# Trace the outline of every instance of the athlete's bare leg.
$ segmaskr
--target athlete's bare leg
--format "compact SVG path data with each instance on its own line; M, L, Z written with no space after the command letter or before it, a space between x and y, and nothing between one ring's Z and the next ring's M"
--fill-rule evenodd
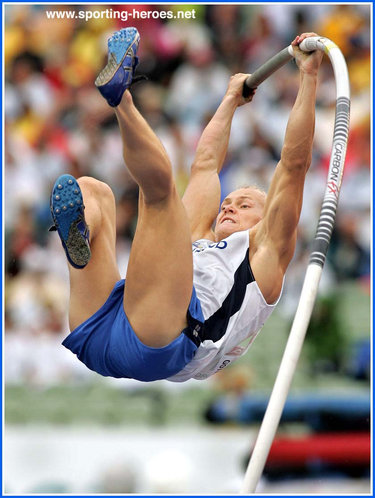
M90 239L91 257L89 263L82 269L76 269L69 264L70 290L69 322L71 331L94 314L105 302L117 281L121 278L117 267L115 246L116 240L115 203L113 194L109 186L104 183L89 177L83 177L78 180L82 193L85 206L85 219L90 231Z
M186 315L192 293L193 271L190 230L185 209L176 191L170 162L160 141L134 106L130 93L126 90L121 102L116 108L116 113L122 135L124 160L131 174L140 187L138 222L127 269L124 302L125 312L136 334L144 344L153 347L163 347L180 335L182 329L186 327Z

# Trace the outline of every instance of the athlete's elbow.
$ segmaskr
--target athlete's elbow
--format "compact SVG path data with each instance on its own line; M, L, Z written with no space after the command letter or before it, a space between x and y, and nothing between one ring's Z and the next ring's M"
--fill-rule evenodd
M284 169L290 172L306 172L309 167L311 163L312 158L312 154L311 150L307 151L299 151L294 149L287 146L284 146L282 150L281 157L281 162Z
M298 157L282 156L281 158L281 162L284 170L288 172L289 173L305 173L309 167L311 160L310 158L302 157L304 158Z
M191 174L194 174L214 170L212 171L217 171L217 159L212 151L206 151L201 154L199 158L194 161L191 168Z

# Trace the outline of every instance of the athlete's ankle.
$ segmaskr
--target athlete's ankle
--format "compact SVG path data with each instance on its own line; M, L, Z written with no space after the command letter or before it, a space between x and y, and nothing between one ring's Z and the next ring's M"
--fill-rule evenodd
M125 126L133 126L134 122L134 117L135 107L132 96L129 91L125 91L121 101L117 107L115 107L115 112L121 128Z
M125 108L128 106L133 104L133 99L131 94L129 90L127 88L124 93L122 97L121 101L118 107L121 108L121 107Z

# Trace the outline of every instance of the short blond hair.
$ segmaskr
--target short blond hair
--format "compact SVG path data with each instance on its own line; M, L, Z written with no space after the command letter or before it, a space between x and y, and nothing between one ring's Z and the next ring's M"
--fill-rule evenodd
M246 184L244 184L239 186L234 190L245 189L250 189L250 188L255 190L262 194L264 197L265 199L267 196L267 192L256 184L250 184L252 185Z

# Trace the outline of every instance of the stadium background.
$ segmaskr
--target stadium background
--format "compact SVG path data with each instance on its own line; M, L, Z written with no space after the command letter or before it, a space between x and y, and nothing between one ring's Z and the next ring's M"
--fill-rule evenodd
M113 112L104 102L92 83L106 60L106 40L115 29L134 24L141 33L139 74L146 74L149 80L134 86L133 95L140 110L161 139L170 156L179 190L183 192L199 135L223 96L231 73L250 72L288 44L299 33L312 30L337 42L348 63L352 95L351 126L345 173L337 220L314 314L292 388L292 394L325 395L353 400L369 393L370 382L371 104L371 5L317 5L235 5L19 5L4 5L5 128L4 209L5 256L4 347L5 403L4 476L5 493L84 493L107 492L236 493L242 480L245 459L254 439L258 423L249 424L235 417L242 400L270 394L297 303L320 208L329 159L334 117L335 86L332 69L326 57L320 73L313 161L307 179L296 254L287 274L285 291L281 303L244 359L207 381L177 385L163 381L147 385L135 381L105 379L89 371L60 345L67 332L68 273L58 237L50 232L49 193L58 174L91 175L110 184L117 198L118 261L124 277L137 215L137 190L122 163L120 138ZM266 188L279 157L288 116L298 88L298 72L291 62L260 86L252 103L237 110L233 125L229 151L221 177L223 194L249 181ZM370 479L366 472L356 476L339 473L311 478L307 472L296 479L262 481L262 492L368 492ZM45 10L96 11L110 7L114 10L195 10L197 19L175 20L148 19L125 23L111 19L47 19ZM285 424L280 433L297 436L309 432L305 424ZM226 421L215 423L215 404L219 399L226 405Z

